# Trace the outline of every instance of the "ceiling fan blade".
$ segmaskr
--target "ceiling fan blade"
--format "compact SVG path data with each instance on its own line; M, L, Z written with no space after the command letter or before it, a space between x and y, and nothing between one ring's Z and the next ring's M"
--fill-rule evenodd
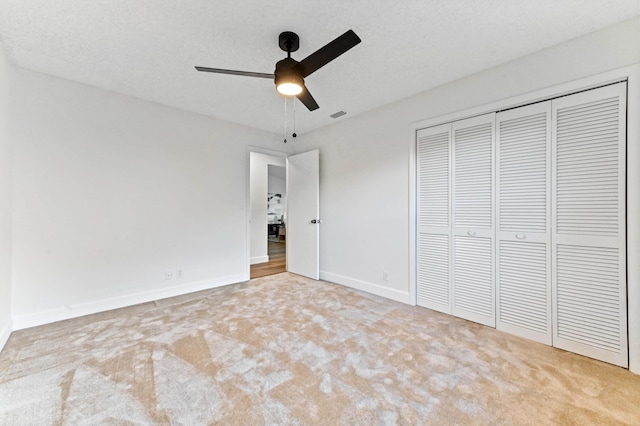
M299 62L296 68L300 73L303 78L309 75L338 57L361 42L361 39L357 36L353 30L349 30L337 38Z
M306 86L303 85L303 89L301 93L295 96L307 107L308 111L313 111L319 108L319 106L315 100L306 87Z
M242 76L254 77L274 79L276 75L272 74L253 72L241 71L224 69L212 68L196 66L196 71L215 73L235 75Z

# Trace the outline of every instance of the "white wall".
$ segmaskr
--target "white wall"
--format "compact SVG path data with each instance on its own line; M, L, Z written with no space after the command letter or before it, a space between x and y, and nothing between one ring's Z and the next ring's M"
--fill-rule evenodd
M41 74L16 69L12 83L13 193L13 304L14 328L21 328L70 317L248 279L246 208L248 181L247 146L280 146L280 136L259 131ZM165 280L166 270L173 270L173 280ZM183 279L175 276L177 268L183 269Z
M271 165L269 165L268 170L268 193L272 193L281 194L283 202L286 200L286 167Z
M0 351L4 346L12 330L11 319L11 213L12 209L11 192L11 146L8 129L9 123L9 70L2 44L0 42Z
M268 182L268 165L286 166L286 158L267 154L259 152L250 152L250 199L251 213L250 242L250 259L251 264L263 263L268 261L267 228L267 204Z
M579 38L468 77L364 114L339 121L335 125L301 136L297 152L320 148L321 189L320 206L322 218L320 252L321 278L409 303L414 303L410 282L410 220L412 216L411 169L413 123L446 115L634 64L640 63L640 17ZM639 239L632 244L640 245L640 214L629 218L630 239ZM631 347L638 346L636 353L640 351L640 328L635 323L631 325ZM630 284L630 297L640 297L640 282ZM637 122L640 112L629 110L629 120ZM640 371L640 357L636 356L632 370ZM629 191L640 192L640 188L629 180ZM389 270L389 282L382 280L384 270ZM630 164L640 164L640 158L629 158ZM639 318L636 313L630 311L630 320ZM640 299L629 303L640 306ZM630 263L638 263L636 259L630 258Z

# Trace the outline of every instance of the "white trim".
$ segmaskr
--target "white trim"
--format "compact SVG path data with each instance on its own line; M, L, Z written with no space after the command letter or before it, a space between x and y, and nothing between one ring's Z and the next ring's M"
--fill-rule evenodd
M274 150L272 149L255 146L248 145L247 147L247 151L248 153L252 152L269 155L273 156L286 158L287 157L291 154L287 152L283 151Z
M14 330L18 330L97 313L121 308L187 294L199 291L211 289L237 283L249 281L249 277L246 273L212 279L193 282L167 288L100 300L91 302L67 306L37 313L13 317Z
M409 201L408 205L409 209L409 254L409 284L410 304L417 306L417 258L416 254L417 246L417 197L418 199L417 189L417 130L413 127L410 131L409 162L409 169L408 173L409 181Z
M254 257L250 258L250 264L252 265L256 264L265 263L269 262L269 256L267 255L263 256Z
M511 97L455 112L415 122L410 125L410 165L409 178L415 178L416 165L411 157L416 155L416 132L420 129L488 113L516 107L565 95L621 81L626 79L628 87L627 106L627 259L640 259L640 118L640 63L629 66L553 86L524 94ZM633 326L628 328L629 362L629 371L640 374L640 310L640 262L627 261L628 324ZM410 269L409 274L412 291L416 291L415 265L416 253L415 236L409 235ZM410 219L415 216L415 204L410 204L414 211L410 212ZM415 233L410 220L409 231ZM415 182L410 182L409 187L411 196L411 189Z
M2 330L0 332L0 351L2 351L8 340L12 332L12 321L10 318Z
M469 118L488 113L501 111L507 109L514 108L536 102L545 101L556 97L563 96L617 82L626 79L638 69L640 65L635 65L561 84L520 95L515 96L459 111L415 122L409 125L412 129L417 130L424 128Z
M324 271L320 271L320 280L325 281L355 289L403 303L411 305L415 304L409 292L405 292L393 289L368 282L328 272Z
M627 283L628 319L629 370L640 375L640 261L640 212L640 65L628 68L627 97Z

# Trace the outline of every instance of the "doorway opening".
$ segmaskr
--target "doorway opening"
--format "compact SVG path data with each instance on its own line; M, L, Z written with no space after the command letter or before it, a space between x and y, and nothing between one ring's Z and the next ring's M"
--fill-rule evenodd
M250 278L255 278L280 273L286 271L286 167L272 164L268 164L267 189L267 250L268 262L251 265L251 271Z
M317 149L290 156L272 151L268 155L261 152L249 151L250 159L249 190L248 229L248 243L247 248L249 263L247 267L250 279L254 277L253 271L261 267L253 265L266 264L261 266L267 268L271 257L268 253L270 229L271 231L273 254L276 259L280 256L280 272L286 271L314 279L319 280L319 225L322 221L319 217L319 151ZM270 219L275 223L269 223L267 211L269 197L268 178L269 164L285 168L284 190L280 194L280 201L287 209L280 215L276 214ZM268 274L279 273L270 269Z
M286 158L262 153L250 152L250 190L251 220L250 279L286 272L286 242L287 232L286 225Z

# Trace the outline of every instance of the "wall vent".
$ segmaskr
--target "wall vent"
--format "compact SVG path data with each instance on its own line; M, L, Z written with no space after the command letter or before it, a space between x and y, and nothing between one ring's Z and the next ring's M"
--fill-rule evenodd
M340 117L346 114L346 112L344 111L339 111L335 113L330 115L330 117L335 119Z

